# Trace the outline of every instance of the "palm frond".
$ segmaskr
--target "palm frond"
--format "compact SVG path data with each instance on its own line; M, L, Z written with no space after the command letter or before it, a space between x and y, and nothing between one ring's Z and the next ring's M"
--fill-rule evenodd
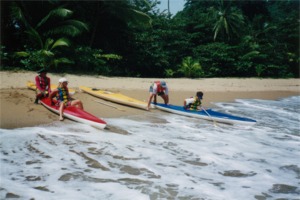
M53 60L53 62L52 62L55 67L56 68L57 68L59 64L74 64L74 61L71 60L67 58L63 57L62 58L58 58Z
M68 20L59 24L59 25L52 29L47 32L46 31L46 35L50 35L61 34L73 37L80 35L83 31L88 31L88 27L86 23L76 20Z
M41 50L41 54L45 56L50 57L54 56L54 53L50 51L46 50Z
M67 20L62 24L66 24L71 25L76 27L82 31L88 31L89 29L88 25L85 23L81 21L77 20Z
M130 17L133 22L140 25L148 27L151 27L152 23L152 20L147 14L137 10L133 9L132 10L132 15Z
M45 42L44 48L45 50L49 50L51 45L54 43L54 40L50 38L47 38Z
M48 15L47 15L38 23L36 27L38 28L44 24L51 18L55 17L59 17L63 19L70 16L73 12L71 10L64 8L60 7L50 11Z
M24 21L25 18L22 11L19 6L18 6L15 4L13 4L10 8L10 13L12 17L19 20Z
M14 54L18 57L28 57L29 55L29 53L24 51L19 51L21 52L15 52Z
M43 44L42 39L40 35L36 30L31 27L29 27L27 31L24 32L27 33L28 37L33 41L35 41L36 45L37 43L41 49L43 48Z
M250 59L260 54L260 52L258 51L252 51L242 56L241 59L245 60Z
M152 19L147 14L129 7L123 8L121 7L118 11L118 15L116 16L122 17L121 21L122 20L126 22L141 26L150 27L152 26Z
M21 8L19 6L18 7L16 3L12 3L14 4L10 7L10 14L12 18L19 20L24 24L26 28L30 27L29 23L27 21Z
M240 10L235 8L231 7L232 1L226 1L226 3L222 0L220 1L219 2L219 10L212 8L211 11L213 15L212 15L216 22L213 29L214 33L214 39L215 41L217 37L220 32L224 32L227 36L229 40L233 34L234 35L238 36L239 34L240 27L244 24L244 18Z
M56 40L52 47L50 48L53 49L57 47L65 46L69 46L70 43L69 40L68 40L65 38L61 38L57 40Z

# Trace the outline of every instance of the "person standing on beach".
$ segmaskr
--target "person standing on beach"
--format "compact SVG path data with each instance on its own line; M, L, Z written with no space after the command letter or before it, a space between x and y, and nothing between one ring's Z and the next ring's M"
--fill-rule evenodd
M157 95L162 97L162 100L163 98L165 104L168 104L169 102L168 88L166 82L164 81L154 81L156 82L152 83L149 89L150 94L148 102L147 110L149 110L152 99L154 96L154 104L158 103L157 102Z
M75 100L71 99L67 85L68 85L68 82L66 78L60 78L59 80L59 84L57 88L53 90L49 97L51 101L52 105L54 104L53 99L55 95L57 99L57 104L59 107L59 115L60 113L59 119L60 121L64 120L63 115L63 111L65 107L70 106L77 106L78 108L83 110L83 105L81 101L77 99L78 100Z
M39 70L38 72L39 76L38 74L35 78L36 88L36 98L34 103L37 104L40 99L48 96L51 92L50 82L50 78L48 76L47 78L47 73L46 69L42 68L44 69Z
M201 110L201 106L202 102L201 101L203 98L203 92L199 91L197 92L195 97L191 97L184 100L184 106L183 106L185 110Z

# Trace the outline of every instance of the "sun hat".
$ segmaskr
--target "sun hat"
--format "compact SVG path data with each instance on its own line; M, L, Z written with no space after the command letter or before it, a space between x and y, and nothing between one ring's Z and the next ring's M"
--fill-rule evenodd
M61 78L59 79L59 83L68 82L66 78L62 77L64 78Z
M160 83L161 87L166 88L167 86L165 81L160 81Z

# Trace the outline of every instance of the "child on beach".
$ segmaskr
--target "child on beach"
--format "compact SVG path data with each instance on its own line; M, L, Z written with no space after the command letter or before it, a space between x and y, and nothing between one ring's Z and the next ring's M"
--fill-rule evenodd
M197 92L195 97L191 97L184 100L184 109L189 110L201 110L201 106L202 102L201 101L203 98L203 92L199 91Z
M64 120L63 115L63 111L65 107L70 106L77 106L78 108L83 110L83 105L81 101L77 99L78 100L74 100L70 98L69 93L68 86L67 88L68 82L66 78L60 78L59 80L59 84L57 88L53 90L49 97L50 98L52 103L54 102L52 100L55 95L57 99L57 104L59 107L59 112L60 116L59 119L60 121Z
M39 76L38 74L35 78L36 88L36 98L34 103L37 104L40 99L46 97L50 94L51 90L50 85L50 79L51 78L47 77L47 73L46 69L42 69L38 71Z
M147 110L149 110L152 99L154 96L154 103L158 102L157 101L157 95L162 97L162 100L163 98L165 104L168 104L169 100L168 92L168 88L166 82L164 81L156 81L150 86L149 90L150 94L148 102Z

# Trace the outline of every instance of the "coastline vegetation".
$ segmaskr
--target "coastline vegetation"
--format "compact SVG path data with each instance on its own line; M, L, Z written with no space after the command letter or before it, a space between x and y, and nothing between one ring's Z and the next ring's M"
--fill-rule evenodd
M186 0L183 10L172 16L168 10L158 10L159 1L152 0L94 1L20 1L1 1L1 47L0 51L1 61L1 70L10 70L19 69L33 71L44 67L54 73L67 73L96 74L108 76L141 77L186 77L190 78L211 77L261 77L284 78L299 78L299 8L299 1L290 0L282 1L275 1L263 0L259 1L207 0Z

